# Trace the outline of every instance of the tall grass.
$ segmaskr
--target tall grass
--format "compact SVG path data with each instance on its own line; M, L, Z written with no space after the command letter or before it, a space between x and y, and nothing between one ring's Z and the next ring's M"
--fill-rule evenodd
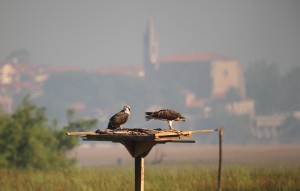
M0 191L9 191L13 190L24 191L89 191L97 190L112 191L121 191L134 190L134 166L103 166L94 168L77 168L69 170L49 170L45 171L29 170L18 170L0 169ZM270 166L238 165L224 165L222 177L222 191L247 190L255 190L259 191L272 190L300 190L300 165ZM212 190L217 190L217 166L212 164L203 165L199 164L170 164L156 165L146 164L145 169L145 190L150 191L157 191L161 190L166 191L189 191Z

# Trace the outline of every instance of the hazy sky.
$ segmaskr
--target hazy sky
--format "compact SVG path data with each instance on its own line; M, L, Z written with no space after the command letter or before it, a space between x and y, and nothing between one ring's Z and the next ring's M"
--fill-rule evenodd
M56 65L76 65L85 66L143 64L143 36L149 16L153 16L159 41L159 56L178 53L201 52L212 52L237 58L244 64L263 60L277 63L282 66L300 65L300 1L294 0L267 0L261 1L257 0L251 1L229 0L223 1L209 0L205 1L201 0L151 0L147 1L137 0L113 0L109 1L91 0L53 0L49 1L37 0L0 0L0 61L4 60L8 54L15 50L24 49L30 52L32 61L37 64Z

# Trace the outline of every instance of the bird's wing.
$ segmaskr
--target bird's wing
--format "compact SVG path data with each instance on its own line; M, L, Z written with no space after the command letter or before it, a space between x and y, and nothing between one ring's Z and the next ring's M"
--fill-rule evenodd
M167 109L161 109L163 110L159 110L157 114L157 117L161 119L172 120L174 120L178 118L181 114L173 110Z

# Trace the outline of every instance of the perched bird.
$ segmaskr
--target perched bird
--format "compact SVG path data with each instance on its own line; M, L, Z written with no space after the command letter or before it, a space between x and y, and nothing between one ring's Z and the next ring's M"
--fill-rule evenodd
M126 123L130 114L130 110L131 108L127 105L123 107L123 110L122 110L111 117L108 124L107 129L115 129L122 128L122 125Z
M174 130L174 128L172 126L173 121L185 121L185 117L180 114L179 112L169 109L160 109L162 110L151 112L145 112L145 120L150 121L148 120L154 119L159 120L163 120L168 121L168 126L170 130Z

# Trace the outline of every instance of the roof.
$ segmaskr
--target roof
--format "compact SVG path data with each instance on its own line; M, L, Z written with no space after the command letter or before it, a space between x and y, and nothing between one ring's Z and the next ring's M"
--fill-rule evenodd
M119 74L132 75L143 76L144 74L144 70L142 65L130 65L126 66L105 66L99 67L94 71L96 71L101 74Z
M212 53L185 53L181 54L178 54L165 56L160 58L159 61L159 63L166 63L183 62L193 62L197 61L200 62L204 62L218 60L233 60L233 58Z
M76 66L69 66L63 65L65 66L50 66L46 67L46 71L51 73L60 72L69 72L73 71L74 72L79 72L84 71L86 70L82 67Z

